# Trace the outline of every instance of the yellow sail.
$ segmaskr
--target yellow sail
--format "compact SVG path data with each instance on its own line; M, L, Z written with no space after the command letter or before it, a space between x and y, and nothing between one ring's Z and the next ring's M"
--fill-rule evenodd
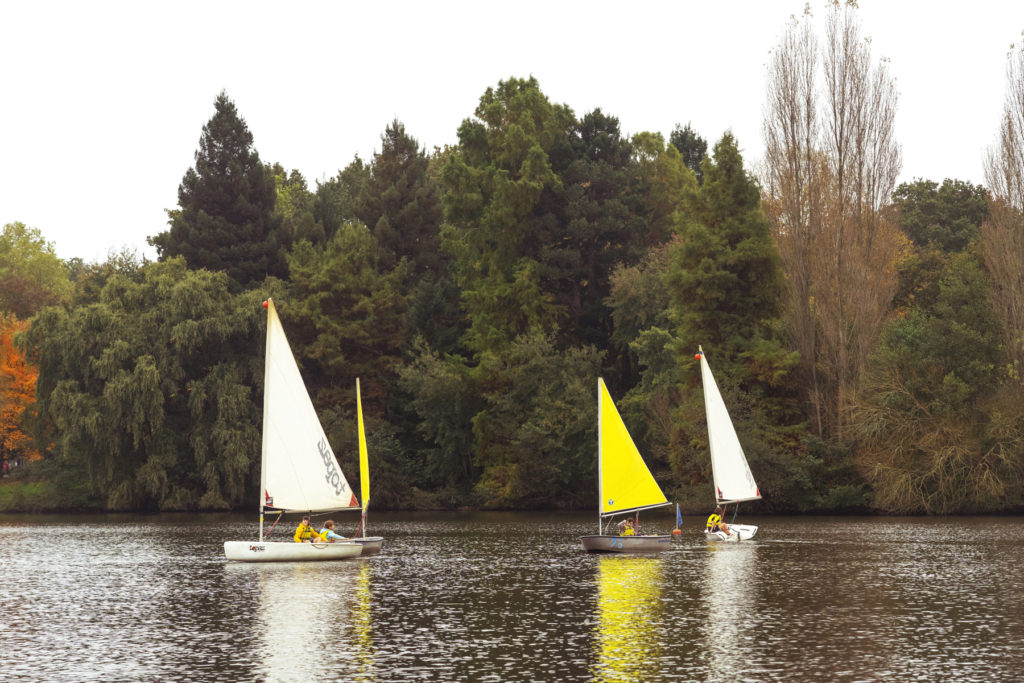
M600 513L603 515L665 505L667 500L645 464L614 404L602 379L599 379L599 461Z
M370 487L368 463L368 451L365 435L359 381L358 377L356 381L357 395L357 414L360 470L360 477L362 504L364 512L368 509L370 501Z

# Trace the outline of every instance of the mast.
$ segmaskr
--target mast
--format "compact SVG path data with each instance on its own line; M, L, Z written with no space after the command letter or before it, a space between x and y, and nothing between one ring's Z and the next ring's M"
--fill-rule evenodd
M264 503L266 494L267 446L267 441L264 435L261 447L261 484L259 494L259 521L260 525L259 540L263 543L264 537ZM269 385L271 369L270 357L271 345L271 322L272 316L276 315L272 298L268 298L262 305L267 309L267 324L265 346L264 393ZM268 423L268 414L270 407L266 395L264 395L264 401L263 430L266 430Z
M602 533L603 529L602 518L603 484L602 469L602 438L601 397L601 391L603 380L599 376L598 381L598 389L597 393L598 399L597 413L598 421L598 455L597 460L598 466L597 471L599 496L598 497L598 513L599 525L598 536Z

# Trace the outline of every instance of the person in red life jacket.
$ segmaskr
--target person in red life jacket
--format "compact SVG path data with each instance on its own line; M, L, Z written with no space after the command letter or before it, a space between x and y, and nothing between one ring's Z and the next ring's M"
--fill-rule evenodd
M294 536L295 543L306 542L322 542L322 538L310 525L309 515L305 515L296 530Z

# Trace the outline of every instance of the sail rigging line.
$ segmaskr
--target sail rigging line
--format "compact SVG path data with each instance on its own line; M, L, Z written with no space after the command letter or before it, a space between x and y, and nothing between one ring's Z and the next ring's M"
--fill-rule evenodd
M283 517L283 511L277 511L277 518L272 525L269 530L268 529L264 537L269 537L269 536L278 523Z

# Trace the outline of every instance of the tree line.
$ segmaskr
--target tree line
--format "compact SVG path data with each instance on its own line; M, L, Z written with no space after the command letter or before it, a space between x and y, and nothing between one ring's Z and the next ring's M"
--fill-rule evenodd
M150 236L157 262L120 252L101 263L61 262L37 229L9 223L0 240L0 421L0 456L31 455L39 476L82 482L95 506L108 509L210 510L250 506L258 495L265 297L273 296L320 418L350 480L357 477L354 380L361 377L376 506L590 509L596 488L596 381L603 375L638 445L669 498L697 511L711 502L710 466L696 347L706 351L762 492L762 511L882 511L898 513L970 513L1020 509L1024 468L1024 284L1024 51L1012 54L1001 136L985 161L988 188L953 179L896 184L902 159L894 124L899 99L886 62L873 60L854 7L830 5L821 37L807 14L788 25L767 69L763 169L753 174L731 132L709 145L691 126L624 136L615 117L599 109L580 115L548 98L535 78L509 78L486 90L451 146L427 152L397 119L385 127L379 151L311 187L300 173L260 159L250 130L226 92L218 95L164 231Z

